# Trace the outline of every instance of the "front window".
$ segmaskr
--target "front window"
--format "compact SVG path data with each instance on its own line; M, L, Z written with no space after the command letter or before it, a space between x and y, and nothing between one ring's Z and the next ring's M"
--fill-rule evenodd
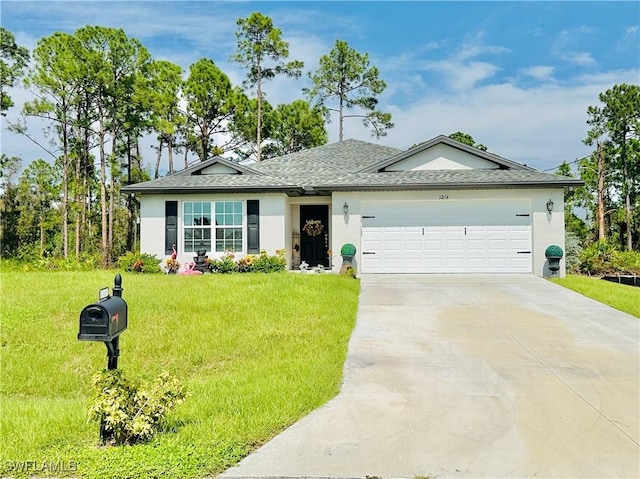
M193 201L195 202L183 202L184 252L194 252L201 249L212 252L212 238L215 238L215 252L221 252L229 251L242 252L243 246L242 232L243 228L243 205L241 201L225 201L219 202ZM212 219L212 204L215 214Z
M215 238L216 252L222 252L227 251L238 252L242 252L242 227L243 221L242 206L242 202L236 201L229 201L225 202L215 202L215 217L216 229Z
M211 202L185 202L183 206L184 242L184 246L185 252L194 252L200 249L211 251L212 225Z

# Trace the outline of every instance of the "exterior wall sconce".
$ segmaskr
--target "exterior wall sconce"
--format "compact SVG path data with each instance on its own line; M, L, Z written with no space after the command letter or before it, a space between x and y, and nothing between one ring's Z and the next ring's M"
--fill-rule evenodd
M549 214L551 214L553 210L554 202L550 199L549 199L546 204L546 208Z
M349 205L345 202L343 206L343 209L344 215L348 215L349 209Z

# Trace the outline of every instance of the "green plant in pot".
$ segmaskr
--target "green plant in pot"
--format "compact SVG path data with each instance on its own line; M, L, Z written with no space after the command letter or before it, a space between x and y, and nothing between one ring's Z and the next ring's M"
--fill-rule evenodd
M348 260L351 261L354 257L356 253L356 246L350 243L347 243L342 246L340 253L343 258Z
M343 259L342 266L340 272L342 274L348 274L347 271L350 271L349 276L355 277L356 273L355 268L352 263L354 257L356 253L356 246L350 243L345 243L341 248L340 253Z
M545 257L547 258L549 270L553 272L553 273L557 272L560 268L560 263L559 265L560 260L563 256L563 251L561 247L557 245L551 245L546 248L545 253Z

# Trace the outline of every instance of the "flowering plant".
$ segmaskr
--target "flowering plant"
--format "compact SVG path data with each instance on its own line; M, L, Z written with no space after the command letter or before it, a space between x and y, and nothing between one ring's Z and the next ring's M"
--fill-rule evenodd
M239 272L247 272L251 271L252 266L254 262L254 256L252 255L247 255L242 258L240 258L237 262L237 268Z
M303 230L307 235L312 237L319 236L324 231L324 226L320 220L307 220L303 228Z
M174 273L178 271L180 266L180 264L178 260L171 257L170 257L165 260L165 269L167 273Z

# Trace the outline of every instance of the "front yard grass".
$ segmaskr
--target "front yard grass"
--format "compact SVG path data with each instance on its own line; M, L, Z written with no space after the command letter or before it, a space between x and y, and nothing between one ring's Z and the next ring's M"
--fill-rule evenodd
M640 288L621 284L614 283L599 279L578 275L568 275L564 278L552 279L552 281L560 285L603 303L610 305L614 308L634 316L640 318Z
M98 447L98 425L87 421L91 377L106 367L106 348L102 343L77 341L79 313L86 304L96 301L99 287L113 286L114 271L45 273L2 273L1 325L0 438L0 476L46 475L103 478L149 477L186 478L217 474L237 462L248 453L338 393L348 340L355 323L360 282L334 275L257 274L188 276L123 274L123 297L129 305L129 328L121 335L119 366L128 377L151 380L165 370L185 384L191 395L176 411L171 421L171 430L158 435L151 443L121 447Z

